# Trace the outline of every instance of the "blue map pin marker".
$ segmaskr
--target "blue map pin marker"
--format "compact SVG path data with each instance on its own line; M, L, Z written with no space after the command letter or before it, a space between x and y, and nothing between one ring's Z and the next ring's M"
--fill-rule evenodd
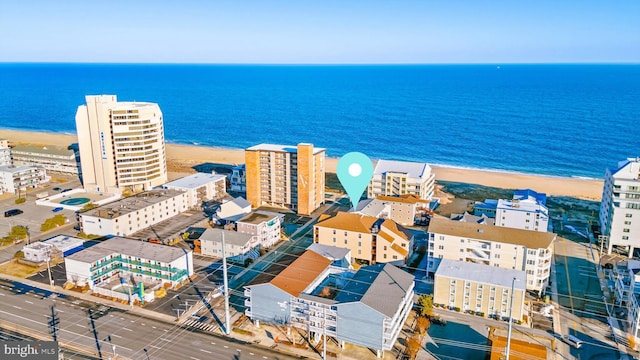
M341 157L337 165L337 175L339 180L346 191L351 201L354 210L356 210L359 200L372 178L374 170L371 160L364 154L359 152L350 152Z

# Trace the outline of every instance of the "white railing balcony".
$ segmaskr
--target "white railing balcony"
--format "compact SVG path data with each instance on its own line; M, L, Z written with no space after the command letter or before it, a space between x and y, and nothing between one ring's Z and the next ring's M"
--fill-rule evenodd
M245 307L250 307L251 305L251 300L249 299L245 299L244 304Z
M251 289L247 288L245 288L244 291L244 296L246 297L250 297L251 295Z

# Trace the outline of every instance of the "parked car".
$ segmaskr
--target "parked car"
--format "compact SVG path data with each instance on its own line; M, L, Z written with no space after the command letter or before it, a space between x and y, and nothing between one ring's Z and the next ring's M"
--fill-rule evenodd
M432 324L444 326L447 323L445 319L444 319L439 316L434 316L430 318L430 321Z
M52 208L52 212L56 213L57 212L61 211L65 208L61 207L57 207L53 209Z
M67 188L60 191L64 193L65 192L67 192L73 190L72 188Z
M59 191L63 190L59 187L55 187L51 189L54 191Z
M22 210L18 209L11 209L4 212L4 217L10 217L22 214L23 212Z

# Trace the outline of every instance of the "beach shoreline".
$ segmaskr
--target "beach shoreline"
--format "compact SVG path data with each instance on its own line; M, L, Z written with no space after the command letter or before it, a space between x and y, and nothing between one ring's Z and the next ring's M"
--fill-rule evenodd
M589 179L574 177L565 177L519 173L507 171L478 169L438 165L430 165L435 175L436 181L447 181L481 185L506 189L525 189L529 188L539 192L545 193L549 196L564 196L573 197L585 200L600 201L602 192L603 179ZM203 163L234 164L244 164L244 149L235 149L198 145L179 144L166 142L166 150L168 171L173 173L194 172L193 167ZM0 139L7 139L12 144L60 146L65 147L77 142L77 135L62 133L27 131L19 130L0 129ZM335 174L338 158L327 157L325 162L326 172Z

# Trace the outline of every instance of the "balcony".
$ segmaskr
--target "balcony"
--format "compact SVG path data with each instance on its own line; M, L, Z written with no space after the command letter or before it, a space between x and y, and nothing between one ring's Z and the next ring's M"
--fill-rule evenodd
M250 306L251 308L251 300L249 299L245 299L244 302L244 306L249 308Z

